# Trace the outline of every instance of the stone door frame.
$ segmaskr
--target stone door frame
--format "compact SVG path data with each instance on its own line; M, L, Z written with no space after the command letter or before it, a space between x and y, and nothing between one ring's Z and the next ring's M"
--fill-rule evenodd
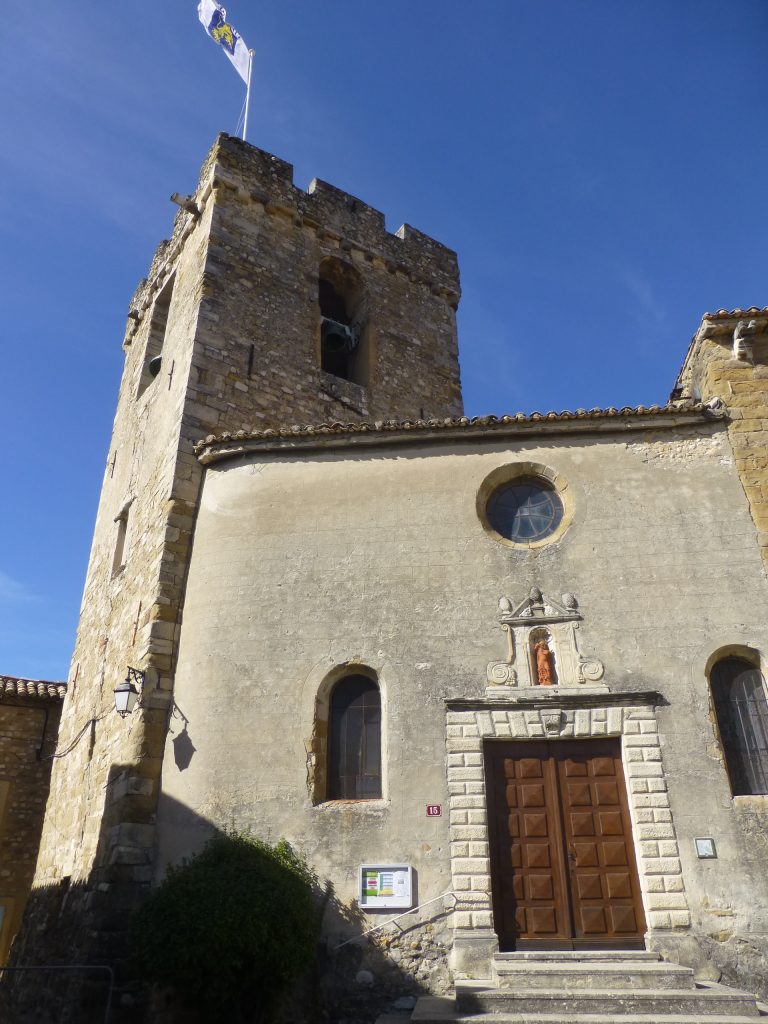
M488 699L447 701L446 733L452 887L456 897L452 967L457 977L489 978L492 956L499 951L493 924L487 807L482 744L487 740L579 739L621 737L622 759L628 791L633 840L647 925L646 945L654 933L679 933L690 928L691 919L683 878L677 838L670 807L655 710L664 699L654 691L623 693L550 692L544 696L500 696L497 689Z
M540 951L644 949L645 924L629 809L628 790L622 764L620 736L582 739L511 741L494 739L483 742L489 824L492 908L500 944L507 943L506 949ZM525 926L505 912L504 890L508 898L516 880L520 883ZM521 827L512 838L507 827L512 814ZM512 868L511 849L517 846L520 866ZM597 876L599 892L585 891L582 882L592 886ZM588 859L579 865L576 850L577 843ZM573 817L580 819L573 829ZM509 801L510 787L515 793Z

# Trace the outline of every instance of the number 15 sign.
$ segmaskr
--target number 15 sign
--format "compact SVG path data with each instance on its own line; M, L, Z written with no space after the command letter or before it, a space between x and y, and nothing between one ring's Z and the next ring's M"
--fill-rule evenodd
M431 804L426 806L426 817L440 817L442 814L442 808L440 804Z

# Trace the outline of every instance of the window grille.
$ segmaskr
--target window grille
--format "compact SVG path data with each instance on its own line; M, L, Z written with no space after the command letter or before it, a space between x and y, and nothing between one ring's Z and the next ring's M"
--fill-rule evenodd
M729 656L716 663L711 674L711 687L718 725L733 795L768 794L768 702L763 678L759 670L743 659Z
M492 528L503 537L519 543L528 543L544 539L555 532L563 518L563 505L560 497L550 483L533 477L523 477L498 487L492 494L487 505L488 520Z

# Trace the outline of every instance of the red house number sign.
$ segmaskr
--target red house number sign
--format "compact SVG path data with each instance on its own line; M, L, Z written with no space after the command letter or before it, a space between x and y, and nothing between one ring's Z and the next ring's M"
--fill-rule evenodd
M440 804L435 804L431 805L426 805L426 816L431 817L438 817L442 815L442 808Z

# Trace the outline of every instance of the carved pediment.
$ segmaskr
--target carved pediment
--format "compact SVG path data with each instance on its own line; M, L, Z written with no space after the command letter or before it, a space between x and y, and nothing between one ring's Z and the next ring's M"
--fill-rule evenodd
M574 594L563 594L560 603L549 597L536 588L532 588L527 598L515 607L508 597L502 597L499 602L500 620L505 625L533 625L537 623L580 621L582 617L578 609L578 602Z
M602 662L581 652L579 636L583 619L576 596L570 593L563 594L558 602L534 587L522 602L515 604L506 596L499 600L499 620L507 638L507 658L503 661L490 662L487 667L487 682L490 687L564 687L597 684L602 678L605 670Z

